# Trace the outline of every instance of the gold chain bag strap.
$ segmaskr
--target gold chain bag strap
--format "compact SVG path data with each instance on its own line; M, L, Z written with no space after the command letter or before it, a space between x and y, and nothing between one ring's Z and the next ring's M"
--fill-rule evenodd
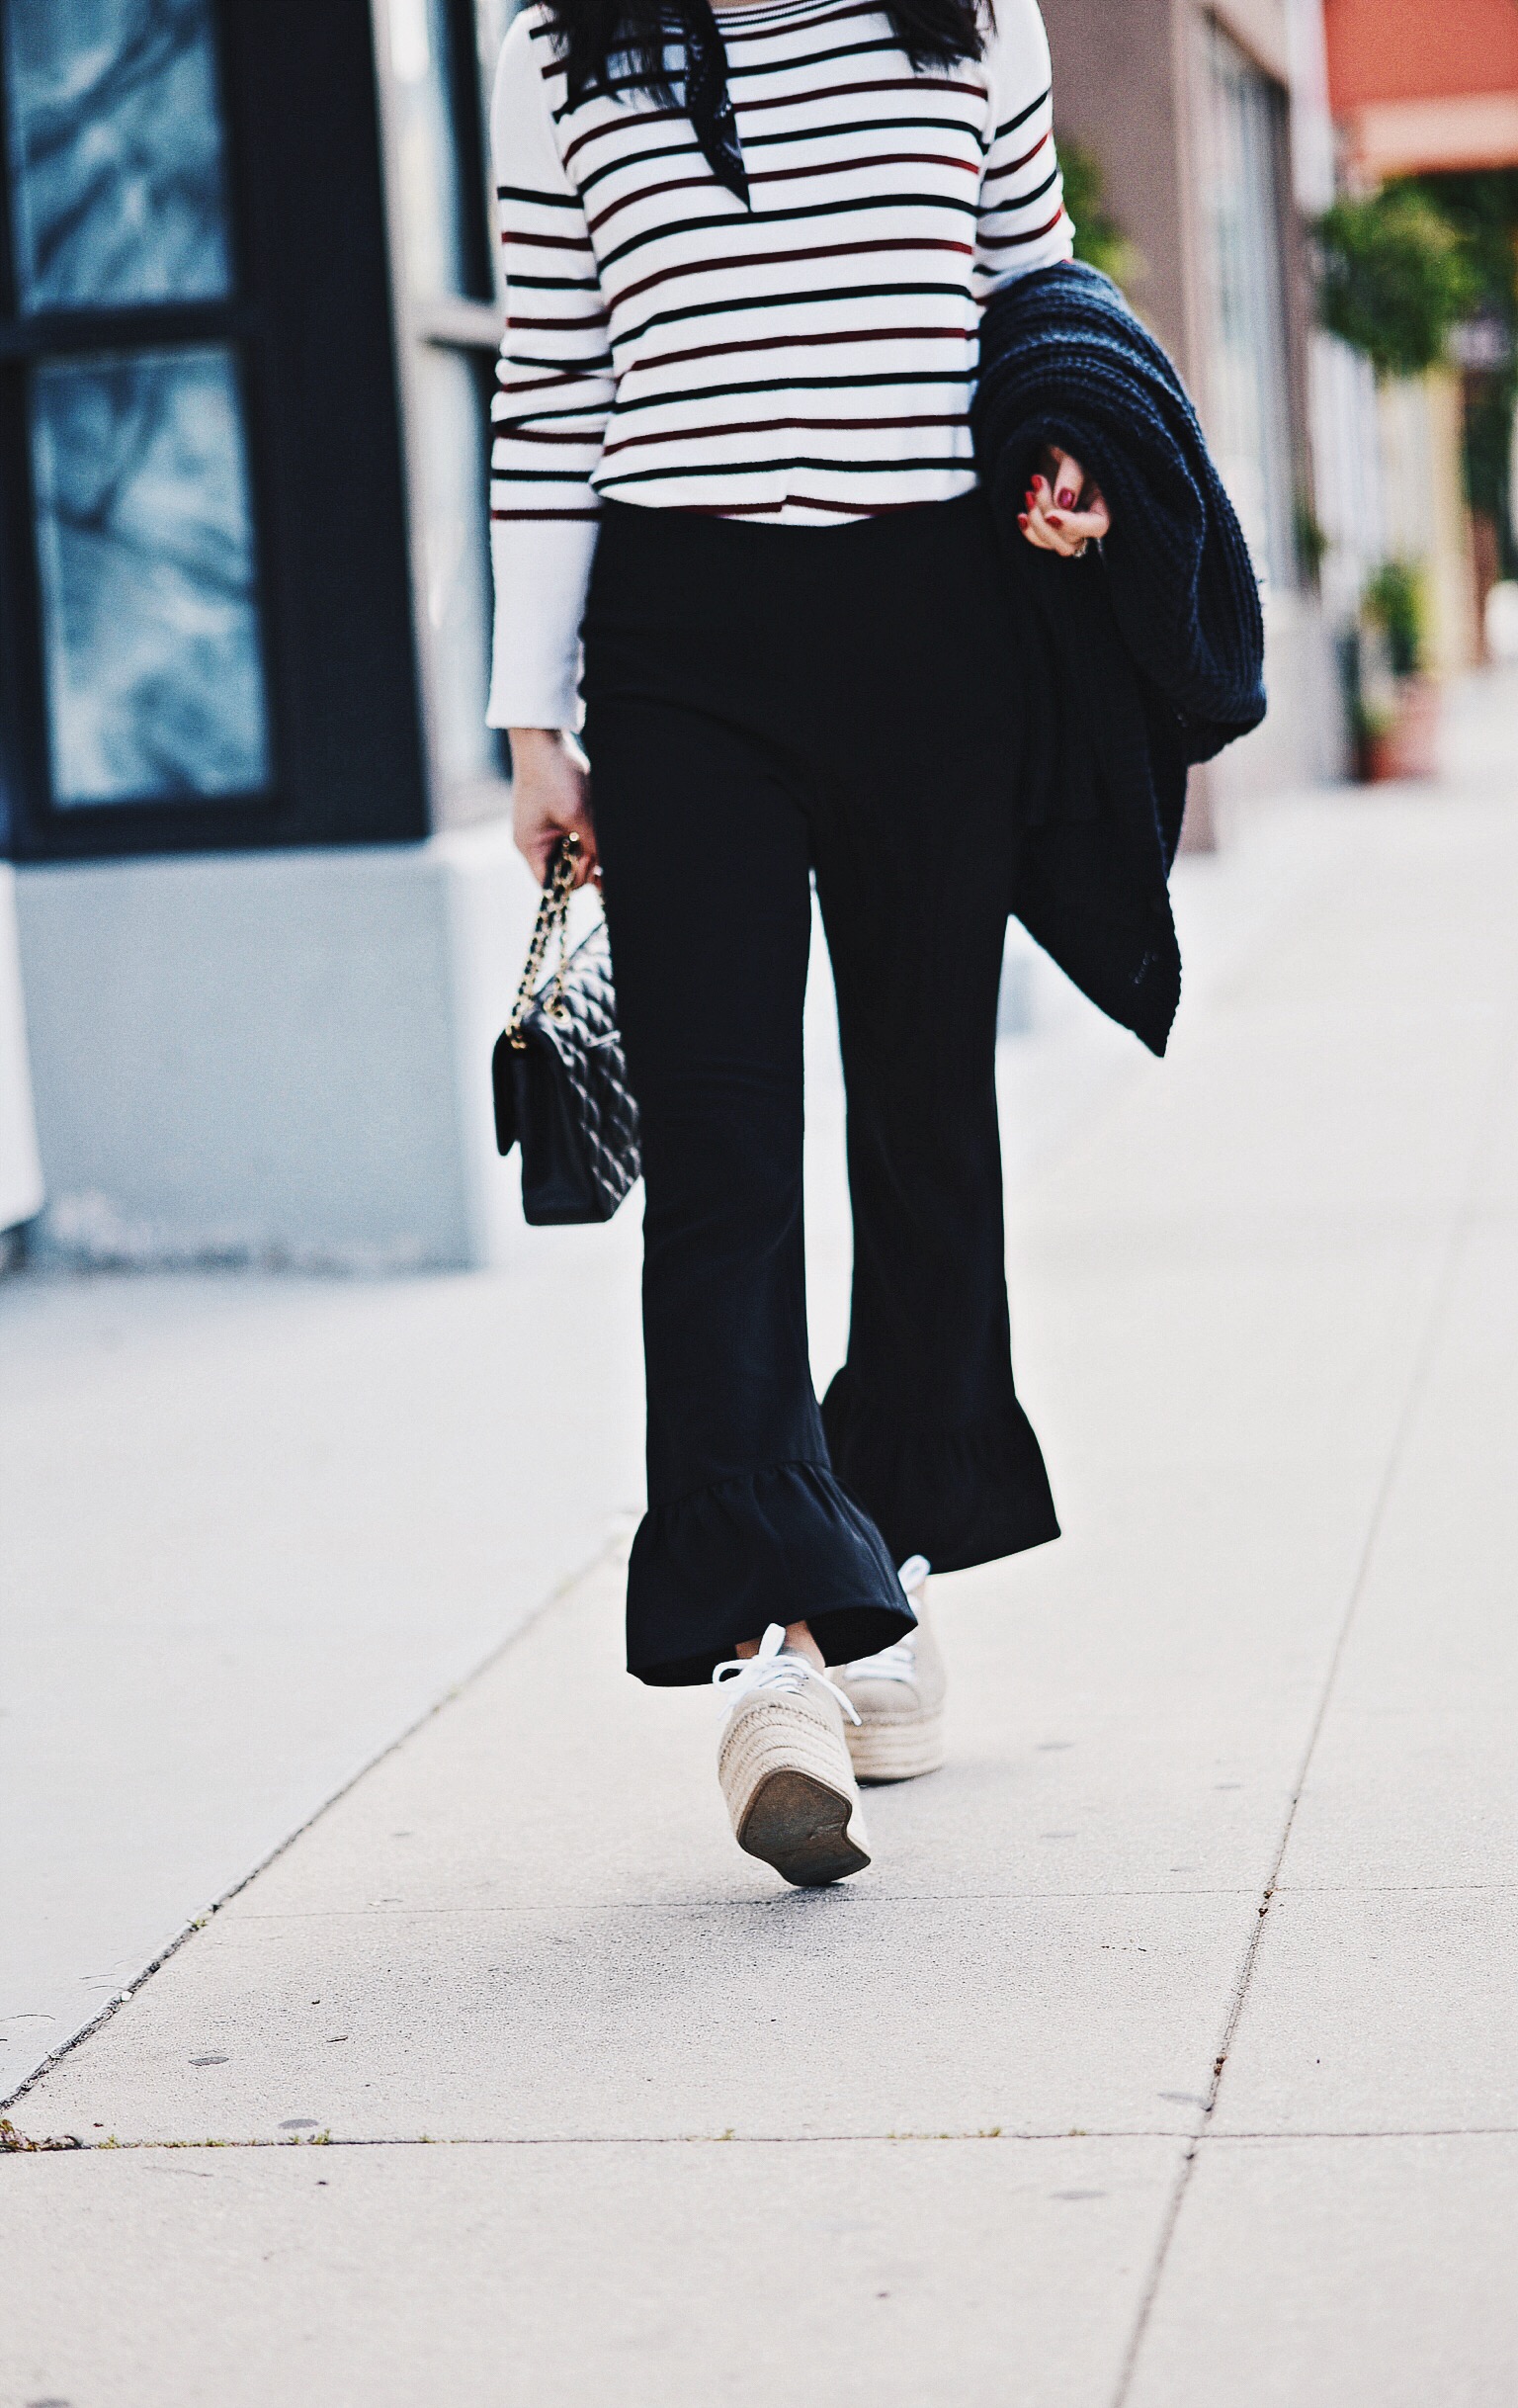
M640 1171L637 1111L629 1086L617 1012L605 916L571 953L567 928L578 840L563 836L553 850L515 1006L492 1054L492 1082L498 1151L504 1156L521 1145L524 1217L534 1226L599 1221L610 1219ZM545 966L556 938L557 970L545 980Z

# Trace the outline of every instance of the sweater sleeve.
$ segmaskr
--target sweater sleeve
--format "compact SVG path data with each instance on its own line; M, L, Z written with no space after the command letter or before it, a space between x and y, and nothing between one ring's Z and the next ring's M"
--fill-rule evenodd
M492 103L492 148L506 269L507 312L492 403L491 543L495 589L494 648L488 720L492 726L576 726L579 632L596 534L597 498L588 481L600 458L616 387L608 339L608 319L583 207L560 157L543 64L547 40L537 8L518 15L503 45Z
M991 122L989 145L981 180L975 265L976 294L983 302L994 291L1033 270L1070 259L1074 232L1065 211L1053 130L1051 56L1037 0L997 0L995 29L987 37L984 58L989 87Z

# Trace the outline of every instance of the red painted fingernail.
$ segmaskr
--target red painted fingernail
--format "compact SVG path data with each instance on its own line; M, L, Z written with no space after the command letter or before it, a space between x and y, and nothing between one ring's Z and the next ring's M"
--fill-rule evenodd
M1059 515L1054 512L1049 512L1047 522L1051 528L1058 528L1062 526L1062 521Z
M1029 525L1029 517L1025 514L1019 514L1018 522L1020 529L1026 531Z
M1042 474L1036 473L1033 481L1035 489L1044 487L1045 480Z
M1073 491L1066 490L1057 494L1056 499L1060 509L1073 509L1077 497Z

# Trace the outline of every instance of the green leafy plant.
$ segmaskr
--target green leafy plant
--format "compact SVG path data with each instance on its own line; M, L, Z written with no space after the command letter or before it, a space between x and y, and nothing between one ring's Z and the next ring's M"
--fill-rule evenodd
M1384 639L1364 625L1356 624L1345 631L1340 641L1339 664L1352 740L1355 776L1369 778L1374 746L1392 733L1395 719L1395 698L1386 666Z
M1104 205L1104 177L1096 156L1079 142L1060 139L1058 149L1065 207L1074 226L1074 252L1077 259L1102 271L1123 288L1141 277L1144 268L1140 255Z
M1478 365L1466 358L1464 449L1467 490L1472 509L1489 519L1496 531L1504 575L1518 575L1518 540L1512 517L1512 428L1518 401L1518 166L1439 174L1419 179L1411 186L1440 210L1463 237L1477 287L1473 312L1486 339L1486 356Z
M1297 556L1306 576L1312 585L1316 586L1331 540L1317 517L1310 498L1305 490L1299 490L1294 503L1294 531Z
M1385 642L1388 664L1393 676L1401 679L1418 673L1424 664L1426 639L1426 604L1421 569L1403 559L1384 561L1368 580L1361 605L1367 624L1380 630Z
M1368 198L1343 198L1316 219L1313 228L1320 262L1319 312L1323 324L1370 360L1379 377L1413 376L1424 372L1444 358L1450 332L1471 308L1478 289L1464 237L1443 211L1420 192L1394 184Z

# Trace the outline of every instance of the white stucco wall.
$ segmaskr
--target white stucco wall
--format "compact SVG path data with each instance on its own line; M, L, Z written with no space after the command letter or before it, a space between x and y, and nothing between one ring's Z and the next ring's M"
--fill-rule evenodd
M8 864L0 863L0 1232L35 1217L42 1203L42 1183L33 1106L17 930L15 874Z
M471 1264L500 1259L517 1225L514 1169L494 1154L488 1057L513 995L537 899L503 825L495 823L416 845L144 859L26 868L17 875L18 923L47 1208L42 1244L86 1259L141 1262L224 1259L371 1268Z

